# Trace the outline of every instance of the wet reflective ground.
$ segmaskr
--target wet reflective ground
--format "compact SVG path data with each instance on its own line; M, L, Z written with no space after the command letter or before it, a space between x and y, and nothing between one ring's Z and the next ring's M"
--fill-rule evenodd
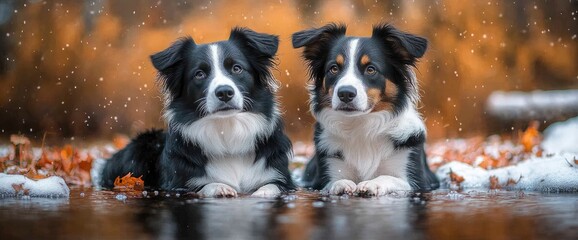
M578 239L578 194L557 194L497 191L465 191L461 193L450 193L446 190L440 190L425 198L406 197L359 198L355 197L326 197L316 193L300 192L273 200L247 198L227 199L197 199L192 196L160 193L156 196L151 191L146 198L131 196L125 199L117 193L76 188L71 191L71 199L34 199L8 198L0 199L0 239L163 239L182 238L197 239L201 238L216 239L423 239L538 239L542 238L563 239Z

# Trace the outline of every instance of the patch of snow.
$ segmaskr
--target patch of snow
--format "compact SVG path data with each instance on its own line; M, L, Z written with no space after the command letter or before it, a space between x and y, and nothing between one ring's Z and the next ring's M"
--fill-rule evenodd
M21 175L12 175L0 173L0 197L8 197L22 195L33 197L69 197L70 191L64 180L60 177L54 176L39 180L33 180Z
M490 184L489 180L490 176L497 176L499 183L503 188L514 190L521 190L542 191L555 192L578 191L578 165L574 162L577 157L575 154L564 153L546 157L533 157L526 161L520 162L519 164L497 169L489 170L454 161L444 165L439 168L436 173L441 182L447 187L450 181L449 176L450 169L458 175L462 176L464 180L460 185L464 188L489 188ZM515 181L519 181L516 184L506 185L509 179Z
M544 139L542 143L542 147L546 152L551 153L560 153L564 152L569 153L578 153L578 116L563 122L555 123L551 125L544 130Z
M90 171L92 183L94 187L100 187L101 179L101 174L103 170L106 163L106 160L102 158L98 157L97 159L96 157L92 163L92 166Z

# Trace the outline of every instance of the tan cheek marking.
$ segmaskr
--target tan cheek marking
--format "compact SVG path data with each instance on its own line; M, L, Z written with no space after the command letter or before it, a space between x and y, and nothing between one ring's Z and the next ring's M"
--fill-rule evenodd
M394 103L398 93L398 89L396 85L392 82L386 78L386 84L385 91L382 89L372 89L368 90L368 95L370 98L370 104L374 105L372 112L385 111L394 111Z
M360 61L361 65L365 65L369 64L371 60L368 55L364 55L362 56Z
M337 55L337 56L335 60L338 65L343 66L344 64L344 56L341 54Z
M387 79L386 81L385 94L388 100L388 101L392 101L396 98L399 91L399 90L396 84L394 84L391 80Z

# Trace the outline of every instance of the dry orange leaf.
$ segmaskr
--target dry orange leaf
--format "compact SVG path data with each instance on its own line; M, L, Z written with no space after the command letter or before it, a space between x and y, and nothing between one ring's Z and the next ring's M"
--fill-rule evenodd
M575 156L574 158L574 162L577 166L578 164L578 160Z
M501 187L499 183L499 181L498 177L494 176L490 176L489 178L490 184L490 189L500 189Z
M125 147L130 142L130 138L124 135L123 135L118 134L114 136L113 141L113 145L114 145L116 149L121 149Z
M129 172L129 173L121 178L117 177L114 182L114 187L115 189L134 190L143 190L144 188L144 181L140 178L142 178L142 174L140 177L136 178L137 177L132 177L132 173Z
M85 172L90 172L90 171L92 167L92 163L93 159L89 154L84 160L80 160L79 164L78 162L78 167L82 170L87 171Z
M532 152L532 149L540 143L540 140L541 136L538 130L539 124L540 123L536 121L532 121L522 135L520 141L524 148L525 153L526 152Z
M72 169L72 160L73 150L71 145L67 145L61 150L60 154L61 156L62 168L66 173L70 173L70 172Z
M455 173L450 169L450 178L451 182L453 182L457 184L459 187L459 184L465 180L463 177Z
M498 161L493 159L486 155L483 155L479 157L483 158L482 159L478 166L485 169L492 169L497 167L498 163Z
M511 178L509 178L506 184L506 186L511 186L515 185L520 181L521 177L520 176L520 180L519 178L517 181Z

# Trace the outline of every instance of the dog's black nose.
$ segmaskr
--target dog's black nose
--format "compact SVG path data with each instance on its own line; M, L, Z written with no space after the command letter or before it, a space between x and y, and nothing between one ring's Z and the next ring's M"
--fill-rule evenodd
M356 96L357 92L355 88L352 86L343 86L338 89L338 93L337 94L339 98L342 102L347 103L351 102Z
M234 94L234 90L231 86L223 85L218 87L217 87L215 91L215 94L220 101L227 102L231 100L233 98Z

